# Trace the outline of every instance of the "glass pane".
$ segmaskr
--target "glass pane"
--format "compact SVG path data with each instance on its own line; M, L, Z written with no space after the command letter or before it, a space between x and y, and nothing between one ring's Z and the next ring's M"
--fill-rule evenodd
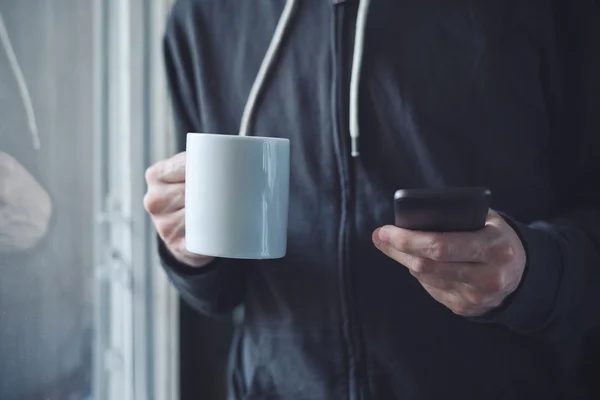
M91 392L93 313L92 206L92 171L93 61L92 1L0 0L0 11L3 23L0 23L0 66L0 400L80 400L88 398Z

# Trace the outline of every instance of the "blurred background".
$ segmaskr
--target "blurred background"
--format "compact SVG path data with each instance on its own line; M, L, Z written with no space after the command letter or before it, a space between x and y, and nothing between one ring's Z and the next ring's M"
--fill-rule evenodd
M222 399L228 348L233 328L231 321L208 321L184 306L166 279L156 257L154 232L141 204L145 192L144 171L152 162L173 154L169 100L163 72L162 35L172 0L0 0L0 400L129 400Z

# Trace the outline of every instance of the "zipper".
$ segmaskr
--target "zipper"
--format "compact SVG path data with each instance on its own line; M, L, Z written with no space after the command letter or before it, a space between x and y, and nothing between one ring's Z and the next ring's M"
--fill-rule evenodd
M340 276L341 310L344 323L343 330L347 351L348 381L348 399L357 400L363 398L360 384L362 351L356 311L353 306L353 290L354 282L349 258L350 252L351 217L353 212L351 171L348 124L349 103L349 71L351 60L349 53L350 46L344 41L353 11L347 1L334 2L333 23L334 79L334 98L333 102L335 135L334 139L340 183L341 203L341 215L338 242L338 264Z

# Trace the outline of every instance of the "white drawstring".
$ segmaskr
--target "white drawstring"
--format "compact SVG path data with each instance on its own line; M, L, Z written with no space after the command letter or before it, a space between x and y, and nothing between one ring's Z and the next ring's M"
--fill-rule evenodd
M12 71L16 79L21 98L23 102L27 117L29 128L32 138L34 150L40 150L41 145L36 118L32 102L24 75L20 67L15 53L13 48L1 12L0 15L0 41L5 50Z
M284 36L289 25L296 7L297 0L287 0L286 4L276 27L274 34L261 65L252 87L247 101L244 110L240 126L239 136L247 136L249 128L255 109L257 100L261 90L263 89L267 75L273 66L274 61L283 41Z
M359 147L358 140L360 135L359 118L359 90L364 47L364 40L366 27L366 23L370 2L370 0L361 0L359 5L356 22L354 47L350 86L350 94L349 117L350 117L349 126L351 142L351 153L352 157L359 157Z
M359 121L359 91L364 49L364 41L367 17L371 0L361 0L358 9L356 23L354 47L350 86L349 126L351 141L351 154L354 158L359 155L358 139L360 134ZM244 109L239 132L239 136L247 136L252 118L255 111L257 99L264 86L267 75L273 67L275 57L280 49L282 42L296 7L297 0L287 0L286 4L282 13L267 51L254 82Z

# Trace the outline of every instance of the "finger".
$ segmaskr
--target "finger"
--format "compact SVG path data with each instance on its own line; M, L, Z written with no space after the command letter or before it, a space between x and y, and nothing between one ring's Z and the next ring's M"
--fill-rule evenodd
M394 248L385 243L378 248L385 254L407 268L413 276L423 283L426 283L441 290L458 290L459 286L465 283L464 279L461 275L463 270L458 269L450 263L437 262L429 259L423 258L400 252Z
M378 229L376 240L381 243L387 243L398 251L420 257L437 261L452 262L487 262L490 245L495 245L491 231L492 227L475 232L453 232L445 233L414 231L404 229L393 226L385 226Z
M171 214L165 216L155 217L154 220L155 227L159 235L167 245L172 246L179 240L185 236L185 209L181 209Z
M146 172L146 179L149 183L153 182L176 183L180 183L185 181L186 153L182 152L168 159L160 161L148 168Z
M469 274L469 269L466 264L439 262L402 253L392 248L393 249L384 252L390 257L407 268L413 273L420 277L431 276L449 283L458 284L468 283L472 278Z
M172 213L182 209L185 205L185 183L173 183L171 184L156 184L149 187L149 191L144 198L144 206L147 212L153 215L160 215Z
M398 251L388 243L383 242L379 242L378 248L385 254L410 270L412 274L420 280L429 283L437 288L444 289L452 288L458 291L463 286L476 290L481 293L495 293L503 288L505 284L502 278L502 274L493 266L481 263L442 262L416 256Z

